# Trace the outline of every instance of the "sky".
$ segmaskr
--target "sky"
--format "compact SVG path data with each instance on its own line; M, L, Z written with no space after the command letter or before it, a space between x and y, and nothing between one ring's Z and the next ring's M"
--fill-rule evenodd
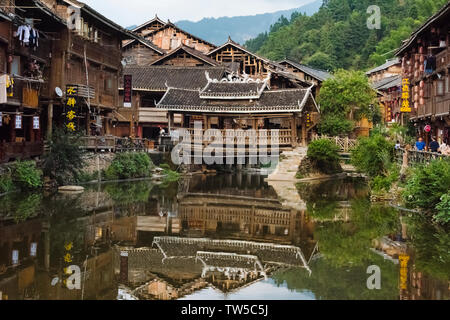
M197 21L207 17L214 17L252 15L289 9L296 8L308 3L313 2L313 0L81 0L108 18L125 27L133 25L139 25L153 18L156 14L165 21L169 18L171 22L176 22L180 20L186 20Z

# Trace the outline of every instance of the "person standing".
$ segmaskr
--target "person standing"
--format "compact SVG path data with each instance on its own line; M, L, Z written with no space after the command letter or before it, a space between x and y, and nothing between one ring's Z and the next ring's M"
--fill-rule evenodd
M436 137L433 136L432 139L432 141L429 146L429 151L435 153L437 153L440 147L439 143L437 142Z
M424 151L426 145L422 138L420 137L416 143L416 145L415 145L417 150L420 151Z

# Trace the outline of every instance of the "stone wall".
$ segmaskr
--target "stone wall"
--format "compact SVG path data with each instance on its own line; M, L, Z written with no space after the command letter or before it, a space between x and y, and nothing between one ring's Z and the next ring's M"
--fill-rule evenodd
M115 153L100 153L96 154L92 153L90 153L84 156L86 162L85 166L82 170L87 173L92 174L98 171L105 170L110 166L115 157ZM99 159L98 164L97 162L97 158Z

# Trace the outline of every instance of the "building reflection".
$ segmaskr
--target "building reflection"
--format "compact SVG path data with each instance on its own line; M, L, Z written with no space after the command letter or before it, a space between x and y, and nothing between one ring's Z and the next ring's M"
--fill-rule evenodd
M336 184L327 189L317 185L302 191L310 196L306 201L315 204L314 209L320 208L322 198L338 202L339 213L329 219L327 215L320 221L312 219L307 211L289 209L282 205L273 189L266 184L262 176L239 174L217 176L197 176L181 181L168 189L145 183L126 186L107 185L90 188L82 195L54 195L44 199L36 214L22 221L17 221L6 216L0 219L0 299L43 299L47 300L116 299L120 288L124 288L133 295L143 299L171 300L180 298L207 287L212 287L225 293L236 291L262 280L280 268L297 268L307 276L311 269L309 265L318 255L319 246L314 234L318 223L348 222L347 211L352 209L342 202L350 196L363 197L365 191L347 190L352 184ZM400 299L443 299L448 296L448 289L442 281L437 281L415 269L412 255L407 278L407 289L400 291ZM80 266L82 290L69 290L60 282L54 283L55 279L63 279L64 247L67 241L72 241L74 247L72 264ZM407 254L405 250L390 251L380 245L379 250L396 258L401 254Z

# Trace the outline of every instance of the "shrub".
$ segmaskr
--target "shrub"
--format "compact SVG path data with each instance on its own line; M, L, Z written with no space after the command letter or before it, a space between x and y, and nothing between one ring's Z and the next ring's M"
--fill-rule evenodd
M5 174L1 176L0 177L0 194L2 193L6 193L11 191L14 189L14 185L10 174Z
M13 179L21 188L26 189L32 189L42 187L43 183L42 176L42 171L36 167L36 162L32 161L18 161L15 165L14 170Z
M332 142L326 139L322 139L313 141L309 144L308 149L307 155L310 160L315 168L324 173L333 173L337 172L341 170L339 162L340 161L339 152L339 147Z
M429 212L434 211L440 203L439 210L444 210L445 203L447 198L444 196L444 203L440 204L442 195L447 194L450 187L450 160L435 160L426 165L419 166L418 168L413 169L411 174L406 184L404 193L403 195L408 204L415 208L419 208Z
M44 155L44 173L50 177L57 180L58 184L64 184L69 179L75 177L79 169L83 168L85 162L83 158L84 150L80 148L82 144L81 135L74 134L67 131L63 128L56 128L53 133L52 137L49 142L49 152Z
M145 153L131 152L123 153L117 155L105 173L106 179L111 180L127 179L148 177L152 168L153 168L153 164L149 156Z
M450 222L450 190L448 193L443 195L440 199L440 203L436 206L436 208L438 212L434 217L435 220L439 223L446 224Z
M376 134L372 136L360 138L358 144L351 152L351 163L360 171L366 173L369 177L384 176L388 176L388 171L392 164L394 157L394 144L386 139L381 134Z
M378 192L385 191L389 191L394 183L400 178L400 171L398 167L399 166L394 165L393 164L388 172L387 176L380 175L375 177L370 181L370 185L373 191Z

